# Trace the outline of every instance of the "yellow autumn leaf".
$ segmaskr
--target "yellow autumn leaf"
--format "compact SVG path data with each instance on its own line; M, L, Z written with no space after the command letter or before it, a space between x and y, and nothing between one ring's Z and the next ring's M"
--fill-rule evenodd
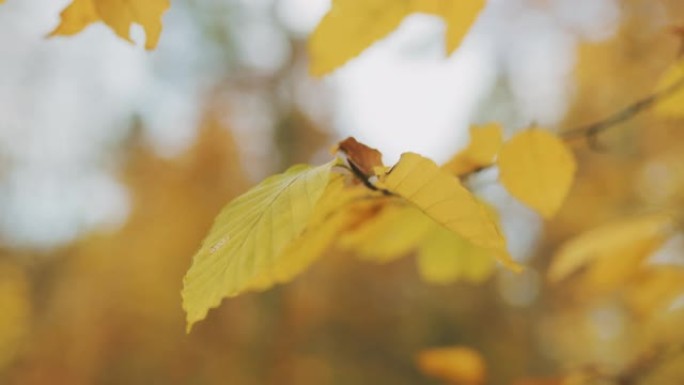
M333 0L331 7L310 37L308 45L310 60L310 73L314 76L322 76L333 71L358 55L377 41L385 37L396 29L407 16L413 13L428 13L442 17L447 25L445 42L447 53L451 53L457 48L485 5L485 0Z
M74 0L71 4L61 12L61 23L51 32L49 36L66 35L72 35L78 33L91 23L98 21L103 21L121 38L130 41L130 29L133 22L141 25L145 31L146 37L146 49L150 50L156 48L162 29L162 15L170 6L170 0Z
M419 370L427 376L436 378L445 381L449 383L467 385L476 385L485 383L486 377L486 366L483 358L478 352L470 348L461 346L455 346L451 347L447 347L427 349L420 352L416 359Z
M681 84L684 83L684 60L680 60L668 68L660 79L657 85L656 92L662 92L673 87L678 87L678 89L672 94L658 102L654 108L654 112L660 116L672 118L680 118L684 117L684 85Z
M333 175L323 195L315 206L312 215L304 232L287 246L279 258L269 261L269 265L264 265L260 272L249 285L249 290L264 290L278 283L284 283L291 280L311 265L350 226L354 226L357 222L365 220L374 203L371 199L359 199L363 198L370 198L380 193L371 191L363 186L348 186L343 175Z
M433 225L419 247L416 258L419 272L424 281L435 284L450 284L460 280L469 281L473 283L479 283L490 277L494 270L496 261L491 251L474 245L460 236L433 221ZM498 215L494 208L483 203L487 213L500 229Z
M416 249L434 225L434 221L412 205L388 203L380 209L379 213L360 224L356 229L340 236L339 244L342 248L354 251L361 259L381 263L391 261L406 255Z
M501 126L497 123L492 123L487 125L470 127L470 143L466 148L457 154L443 166L444 169L457 176L461 176L491 165L494 161L503 143L503 135Z
M473 245L453 232L444 228L413 205L401 204L394 202L387 202L376 215L365 220L352 230L341 235L337 244L345 249L352 251L361 259L379 263L386 263L407 255L415 250L420 275L426 282L438 284L447 284L462 280L481 282L493 272L495 261L491 252Z
M315 76L321 76L331 72L359 54L375 42L384 37L397 28L401 22L411 11L408 0L334 0L329 11L323 18L309 38L308 47L310 59L310 73Z
M594 285L611 286L633 273L641 262L663 244L672 232L673 226L671 217L665 214L655 214L633 219L616 222L588 231L565 243L556 254L549 269L548 277L551 282L558 282L586 266L590 265L588 273L589 279Z
M552 217L560 208L572 185L576 169L576 163L573 153L557 136L547 131L536 129L530 129L519 133L503 145L498 157L498 164L500 172L500 181L512 195L546 218Z
M435 223L432 229L420 245L416 256L419 273L426 282L437 284L451 284L461 279L475 283L481 282L488 278L494 270L496 261L490 251L476 246L454 233Z
M506 242L495 222L485 208L456 178L440 168L431 160L414 153L404 153L397 164L379 182L380 186L410 202L439 224L461 236L475 245L489 250L502 262L511 268L519 269L518 265L512 260L506 249Z
M447 54L453 53L460 45L463 39L470 29L486 4L486 0L413 0L414 6L417 11L437 15L443 18L446 25L445 47Z
M283 173L267 178L255 187L231 202L220 213L198 252L194 256L192 265L184 278L184 287L182 291L183 305L187 318L188 332L195 322L204 319L209 309L217 307L223 298L235 296L249 289L268 286L263 279L265 274L278 275L272 272L273 267L288 263L280 259L290 244L305 232L317 205L328 185L334 161L314 168L304 165L294 166ZM284 274L279 277L281 281L291 274Z

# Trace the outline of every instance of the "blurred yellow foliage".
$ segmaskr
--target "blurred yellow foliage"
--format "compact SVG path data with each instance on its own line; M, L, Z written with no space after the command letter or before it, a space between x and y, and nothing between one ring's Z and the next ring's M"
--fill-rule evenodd
M0 320L0 368L4 368L9 362L14 359L20 348L22 340L25 338L30 326L32 309L30 295L31 297L29 282L24 271L19 267L6 261L0 261L0 307L1 311Z
M550 218L559 210L572 186L576 169L576 162L573 154L560 139L551 133L537 128L533 128L519 133L504 144L499 154L498 163L501 182L511 194L538 212L546 218Z
M447 54L451 54L457 49L486 4L486 0L413 0L413 5L417 11L436 15L442 17L446 25L445 50Z
M417 363L419 368L425 375L442 380L450 384L461 385L477 385L484 384L486 380L486 366L484 360L478 352L468 347L454 346L455 347L432 348L421 351L417 356Z
M584 267L587 281L581 287L587 289L607 289L620 284L637 270L642 262L658 248L670 236L673 229L672 217L666 214L656 214L608 224L584 233L562 245L553 259L553 263L549 269L549 279L553 282L557 282Z
M410 12L407 1L385 0L337 0L332 3L331 8L309 39L310 73L315 76L321 76L331 72L359 54L376 41L384 37L398 27L401 22Z
M659 115L669 118L680 118L684 117L684 60L680 60L669 67L658 82L656 92L661 92L665 90L675 88L677 89L673 94L656 104L654 111Z
M447 25L446 38L446 51L450 53L457 48L485 5L485 0L334 0L330 9L309 38L310 73L315 76L325 75L333 71L358 55L378 40L382 39L397 28L406 16L416 12L431 13L442 17Z
M146 49L150 50L156 47L162 31L162 15L170 6L170 0L74 0L61 14L61 23L51 32L50 36L65 35L75 35L91 24L98 21L103 21L121 38L130 41L130 28L133 23L139 24L144 28L146 35Z
M492 165L503 143L503 132L500 124L496 123L480 126L472 126L470 129L470 142L468 146L453 157L442 167L457 176L462 176L488 166Z

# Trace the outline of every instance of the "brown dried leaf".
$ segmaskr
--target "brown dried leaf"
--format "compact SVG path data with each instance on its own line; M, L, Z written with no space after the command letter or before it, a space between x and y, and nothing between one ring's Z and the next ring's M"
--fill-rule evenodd
M354 137L348 137L348 138L338 143L336 149L345 154L350 164L367 177L374 175L374 169L377 167L384 168L382 161L382 154L377 150L357 141Z

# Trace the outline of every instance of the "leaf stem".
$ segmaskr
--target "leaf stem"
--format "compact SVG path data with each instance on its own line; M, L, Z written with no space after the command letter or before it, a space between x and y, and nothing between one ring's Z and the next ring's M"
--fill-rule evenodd
M394 196L395 194L388 190L378 187L372 183L366 175L356 166L351 162L347 162L344 164L340 164L339 166L346 169L352 173L355 177L358 180L366 187L371 190L380 192L386 196Z

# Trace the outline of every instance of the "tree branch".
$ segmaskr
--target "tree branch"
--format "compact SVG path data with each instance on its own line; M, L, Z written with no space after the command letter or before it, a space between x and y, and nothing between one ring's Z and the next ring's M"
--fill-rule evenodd
M603 149L598 140L597 135L611 128L632 118L642 112L649 109L656 104L672 96L678 91L684 89L684 76L675 83L649 96L635 102L607 118L597 122L565 131L559 134L564 140L573 140L581 138L586 138L588 145L594 149Z
M678 80L678 81L667 87L657 92L635 102L602 120L593 123L563 131L559 135L563 140L570 141L580 139L585 139L590 147L595 150L602 150L606 149L600 143L597 138L599 134L624 122L649 109L658 103L672 96L679 91L684 90L684 76ZM464 174L456 176L463 180L468 178L485 170L495 166L493 163L492 165L481 167Z

